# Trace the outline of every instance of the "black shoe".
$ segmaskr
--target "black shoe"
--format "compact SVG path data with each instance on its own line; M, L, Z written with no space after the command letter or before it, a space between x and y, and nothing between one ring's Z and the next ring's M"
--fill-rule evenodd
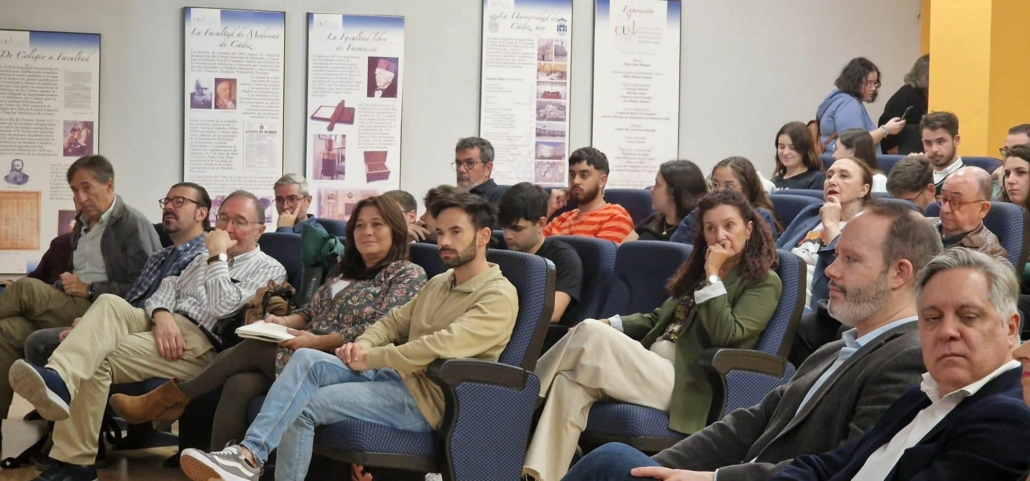
M66 419L71 415L69 406L71 399L67 385L57 372L52 369L37 366L22 360L17 360L9 370L9 380L13 390L27 401L32 404L43 418L52 421L58 421Z
M97 481L97 473L95 468L91 466L81 466L59 463L54 466L43 473L32 481Z

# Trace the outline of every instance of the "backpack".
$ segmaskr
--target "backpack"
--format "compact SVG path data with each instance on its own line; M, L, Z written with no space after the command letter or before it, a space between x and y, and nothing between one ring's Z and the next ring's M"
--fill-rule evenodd
M837 138L837 133L832 133L824 143L818 142L821 137L820 126L820 119L808 121L807 126L808 130L813 140L814 149L817 155L820 156L824 154L827 146Z

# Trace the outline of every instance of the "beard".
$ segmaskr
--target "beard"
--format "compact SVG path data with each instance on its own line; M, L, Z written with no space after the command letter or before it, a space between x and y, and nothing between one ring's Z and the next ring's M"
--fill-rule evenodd
M441 248L441 254L445 251L450 251L455 253L454 257L450 259L445 259L441 256L441 261L444 267L449 268L456 268L464 265L475 259L477 252L477 247L474 240L467 247L459 252L455 249L447 248Z
M599 186L592 190L588 190L586 187L581 187L582 193L578 196L571 196L576 200L578 204L584 204L589 203L595 200L600 194L601 190Z
M844 296L844 301L834 302L832 296L828 301L828 310L832 317L847 326L853 327L859 322L867 318L890 301L890 290L884 283L875 282L863 287L845 289L838 285L834 284Z

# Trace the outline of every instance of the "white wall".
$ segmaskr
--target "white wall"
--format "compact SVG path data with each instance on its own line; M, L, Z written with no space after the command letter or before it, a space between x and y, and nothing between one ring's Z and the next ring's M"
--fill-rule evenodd
M183 41L182 6L287 10L285 172L303 170L306 55L306 12L397 15L406 16L406 64L402 132L401 186L419 198L432 186L455 181L449 166L457 138L478 133L480 72L481 8L480 0L185 0L0 0L0 28L93 32L102 34L100 151L116 165L116 190L130 203L158 220L157 199L182 176L182 115ZM707 169L728 155L746 155L766 174L772 171L773 137L785 121L810 119L842 66L853 56L864 55L875 61L884 75L881 100L869 108L875 119L919 52L919 0L776 0L685 0L683 11L680 154ZM593 1L575 0L570 106L571 120L570 141L574 147L588 145L591 135Z

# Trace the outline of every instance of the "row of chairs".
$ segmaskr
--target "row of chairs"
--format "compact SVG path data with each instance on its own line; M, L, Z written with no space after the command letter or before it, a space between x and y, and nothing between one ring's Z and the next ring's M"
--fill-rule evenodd
M346 232L347 222L335 219L319 218L315 218L315 221L324 227L329 234L340 237L346 236ZM153 225L158 234L162 247L167 247L173 244L172 240L164 230L162 223L154 223ZM270 229L270 233L274 231L274 229Z
M996 158L975 156L976 157L967 157L963 156L962 158L964 165L980 167L992 173L1002 165L1002 161ZM877 162L880 169L884 174L888 173L898 161L906 157L905 155L878 155ZM831 154L822 154L821 159L824 169L828 169L836 161Z

